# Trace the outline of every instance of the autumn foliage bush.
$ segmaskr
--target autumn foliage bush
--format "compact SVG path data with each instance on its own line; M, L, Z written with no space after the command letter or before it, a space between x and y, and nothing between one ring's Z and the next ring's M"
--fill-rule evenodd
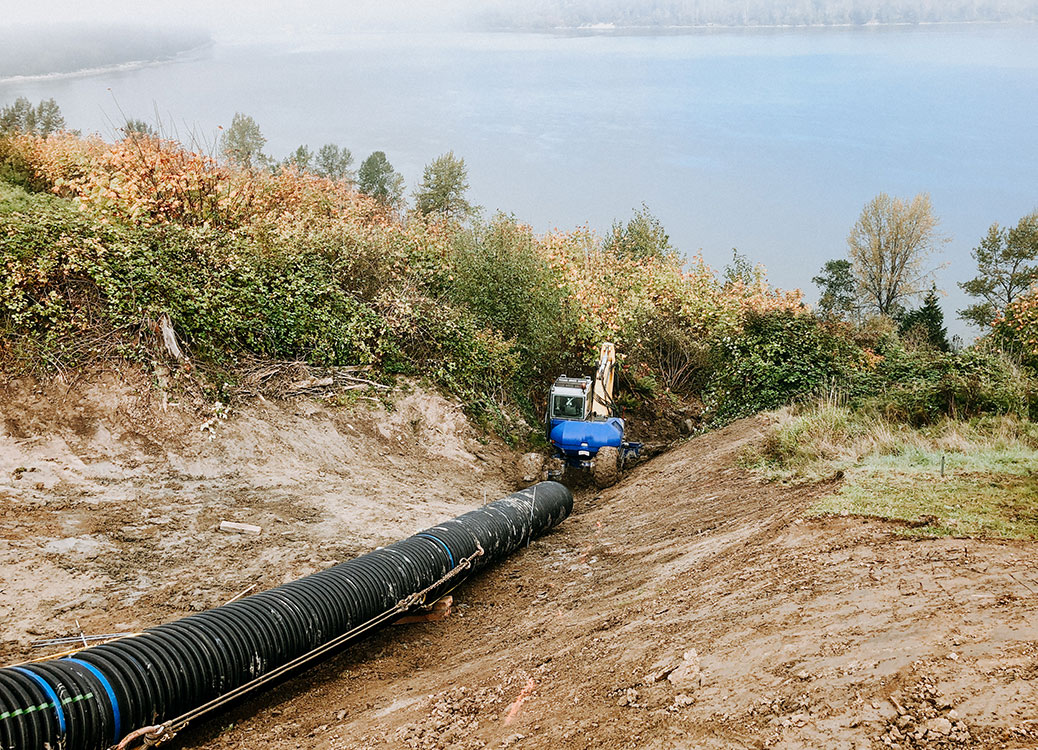
M1038 286L1034 286L1026 293L1016 298L992 324L993 331L996 339L1021 356L1033 367L1038 369Z
M0 340L46 351L46 359L72 362L83 353L73 342L105 330L142 358L154 356L138 333L145 322L167 314L190 356L229 369L242 357L299 358L319 365L371 364L383 371L428 374L482 412L521 403L531 418L549 380L561 371L585 372L602 340L617 343L623 383L681 396L720 386L717 373L747 368L730 344L768 320L799 330L814 330L798 293L773 290L762 277L722 281L699 257L686 263L671 252L630 253L584 229L539 235L513 217L501 215L467 224L394 215L347 185L289 169L272 172L233 168L164 139L135 134L114 143L62 133L50 137L16 136L0 139L0 156L8 183L0 200ZM781 382L752 404L769 405L804 389L811 378L825 376L827 364Z

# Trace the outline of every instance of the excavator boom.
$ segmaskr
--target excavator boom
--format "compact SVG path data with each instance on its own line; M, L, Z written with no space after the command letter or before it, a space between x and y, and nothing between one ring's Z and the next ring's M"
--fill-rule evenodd
M592 415L607 418L616 415L613 400L615 373L615 345L605 341L600 348L600 355L593 388Z

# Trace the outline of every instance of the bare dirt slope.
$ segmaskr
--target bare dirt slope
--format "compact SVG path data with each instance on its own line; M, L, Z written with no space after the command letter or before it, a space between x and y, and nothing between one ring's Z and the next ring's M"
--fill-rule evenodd
M377 402L361 401L349 409L332 408L311 400L257 401L230 413L185 402L162 409L148 382L132 371L109 372L71 389L62 384L17 380L0 388L0 661L29 656L30 640L76 632L76 620L89 633L134 630L219 604L253 585L259 590L305 575L438 522L511 490L512 454L500 443L483 444L456 405L422 389L397 391L391 412ZM223 520L261 526L260 536L220 533L218 527Z
M184 738L182 747L425 748L672 748L1036 747L1038 708L1038 548L1029 544L944 540L908 541L872 522L856 519L803 521L802 510L825 486L795 489L760 483L733 465L741 446L760 437L763 423L754 419L699 438L635 470L623 484L597 497L587 493L563 526L460 591L461 610L447 622L394 628Z
M580 490L575 514L558 529L455 592L456 612L445 622L391 627L316 668L179 735L179 748L528 748L985 747L1034 748L1038 742L1038 547L1032 544L945 540L908 541L878 523L860 519L802 520L805 507L831 486L791 488L762 483L736 467L741 446L762 436L763 420L749 420L693 440L635 469L621 484L601 494ZM112 415L93 405L81 438L71 436L69 410L32 429L36 393L14 393L22 411L11 418L10 390L1 399L6 435L1 438L0 597L8 657L21 654L29 628L48 633L76 617L96 631L146 625L224 600L251 583L273 585L463 510L509 489L507 451L480 447L449 405L428 394L413 394L413 412L399 407L388 435L378 428L379 414L330 410L314 404L259 404L219 426L212 443L188 417L159 441L154 427L135 443L130 393L117 396ZM227 514L265 527L263 536L247 540L218 535L213 526ZM440 429L443 449L400 449L409 432ZM39 468L12 479L12 459ZM112 434L112 448L82 457L108 439L92 420Z

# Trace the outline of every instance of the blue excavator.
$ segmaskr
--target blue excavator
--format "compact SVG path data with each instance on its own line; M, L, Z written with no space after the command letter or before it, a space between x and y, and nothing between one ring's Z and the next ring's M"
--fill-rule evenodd
M559 469L549 472L549 478L560 478L567 467L590 471L595 484L600 487L610 486L617 481L626 462L633 456L639 455L643 444L625 441L625 424L616 407L613 397L615 378L615 346L607 342L601 345L595 378L559 376L550 389L546 419L548 437Z

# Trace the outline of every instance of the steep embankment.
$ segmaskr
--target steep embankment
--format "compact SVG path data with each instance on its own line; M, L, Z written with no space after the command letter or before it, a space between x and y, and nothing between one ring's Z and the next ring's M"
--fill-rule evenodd
M390 628L305 674L183 732L173 744L183 748L521 748L866 747L1030 747L1036 739L1038 651L1038 548L1028 543L905 539L863 519L803 520L802 512L831 487L766 484L736 466L741 449L761 437L766 420L754 418L697 438L635 469L620 485L599 494L580 489L576 511L560 528L455 592L456 611L447 621ZM163 410L140 396L149 389L124 374L81 386L11 384L0 395L0 492L3 496L0 599L5 661L27 653L27 638L72 633L77 620L88 633L133 629L220 603L254 584L264 588L399 537L508 490L511 455L503 446L481 446L455 406L429 393L398 394L395 411L368 403L336 409L307 400L255 403L202 431L207 416L182 405ZM262 525L259 537L227 536L215 531L220 519Z
M763 484L734 465L741 448L762 435L763 420L748 420L690 442L634 470L622 484L597 496L585 494L572 517L557 530L459 591L457 614L445 622L396 628L182 738L180 747L232 748L299 747L332 750L359 748L685 748L784 747L869 748L888 739L902 747L1026 747L1033 743L1038 692L1030 679L1037 669L1038 549L1029 544L949 540L907 541L864 519L800 520L808 502L831 488Z
M76 621L88 632L102 633L136 629L219 604L253 585L262 590L405 536L483 502L485 491L492 500L511 491L512 454L501 443L482 441L456 405L419 388L394 392L392 412L373 400L360 399L352 408L335 408L310 399L253 402L230 413L182 400L163 407L142 375L123 370L74 385L20 380L0 386L0 582L0 660L29 656L28 641L77 632ZM228 535L217 530L221 520L260 525L260 536Z

